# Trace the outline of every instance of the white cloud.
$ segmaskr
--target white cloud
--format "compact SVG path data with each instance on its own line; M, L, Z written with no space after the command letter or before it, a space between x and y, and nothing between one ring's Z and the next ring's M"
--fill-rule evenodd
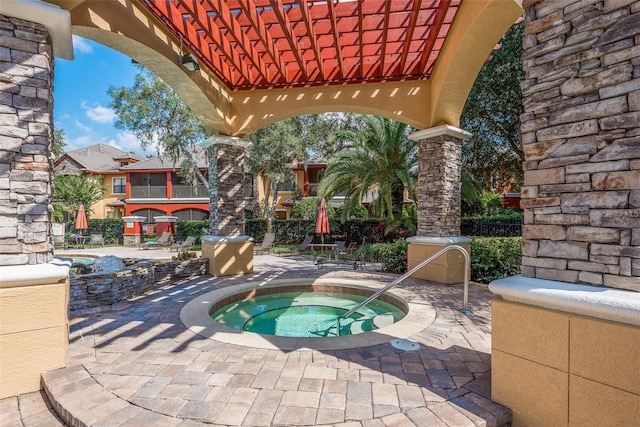
M75 50L82 53L93 53L93 48L87 41L87 40L81 37L74 35L73 36L73 44L74 50Z
M92 120L99 123L112 123L116 117L115 113L112 109L98 105L94 107L89 107L84 101L81 105L84 110L87 117Z
M144 155L144 150L140 147L140 143L133 133L126 131L124 132L118 132L116 135L116 147L120 148L121 150L129 152L130 151L136 153L140 155Z
M74 123L75 127L82 131L83 132L91 133L93 130L92 128L84 124L78 120L75 120Z

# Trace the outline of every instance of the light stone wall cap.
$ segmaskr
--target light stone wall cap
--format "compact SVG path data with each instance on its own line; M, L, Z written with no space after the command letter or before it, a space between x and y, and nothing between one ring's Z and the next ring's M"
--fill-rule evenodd
M471 137L473 134L462 129L449 125L443 125L418 131L413 133L408 136L409 139L417 141L423 140L444 135L453 137L459 139L465 139Z
M640 293L636 292L604 287L600 287L516 276L490 282L489 289L494 293L506 300L556 310L640 326Z
M28 265L4 266L0 267L0 288L24 287L38 285L46 285L64 282L69 275L69 271L72 262L71 258L56 258L51 262L46 264Z
M178 218L174 216L155 216L154 219L157 223L157 221L164 222L176 222Z
M424 245L437 246L446 246L460 244L470 243L471 239L467 237L462 236L440 237L414 236L406 239L410 244Z
M0 15L18 18L26 21L39 23L46 27L52 38L53 42L53 53L57 57L69 60L74 59L70 12L55 5L38 0L0 0Z
M146 220L146 217L140 216L127 216L120 218L125 222L141 222Z
M250 241L248 242L253 242L253 237L245 235L239 236L232 236L234 237L226 236L216 236L208 235L202 237L200 241L214 244L221 243L234 243L245 242Z
M246 148L251 144L251 141L242 138L229 136L225 135L212 135L199 145L204 148L208 148L218 144L222 144L236 146L240 146Z

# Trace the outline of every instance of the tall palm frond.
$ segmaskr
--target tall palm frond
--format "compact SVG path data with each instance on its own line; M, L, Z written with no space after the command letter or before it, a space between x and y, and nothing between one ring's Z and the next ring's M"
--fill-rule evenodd
M407 138L411 127L405 124L381 117L360 115L356 126L340 130L333 136L334 140L347 141L350 148L339 152L331 158L319 189L321 197L330 197L345 191L346 206L343 212L345 216L371 192L375 191L377 196L372 203L372 208L382 217L391 217L401 215L405 189L412 198L415 192L415 171L413 167L417 158L417 143Z

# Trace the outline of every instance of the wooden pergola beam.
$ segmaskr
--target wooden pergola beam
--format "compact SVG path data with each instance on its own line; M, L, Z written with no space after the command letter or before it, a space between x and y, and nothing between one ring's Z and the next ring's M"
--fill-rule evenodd
M387 43L389 24L389 17L391 5L391 2L387 1L385 4L385 8L383 18L383 26L381 46L380 63L379 68L380 74L384 74L385 71L384 66L386 53Z
M286 82L288 78L288 75L286 65L279 50L274 41L270 33L267 29L260 13L257 9L253 1L250 0L238 1L238 4L251 24L271 59Z
M346 73L344 67L344 62L342 52L337 25L337 19L334 5L332 0L327 0L328 9L330 21L332 29L332 34L334 41L334 45L336 52L336 56L338 63L338 69L339 73L342 78L346 77Z
M441 28L448 12L451 0L442 0L439 5L432 24L430 27L429 34L425 44L419 64L418 73L426 73L427 69L428 60L436 41Z
M171 19L164 24L172 26L180 39L188 44L193 44L195 40L199 46L192 46L192 50L204 54L203 49L210 49L211 41L220 50L242 78L249 82L251 74L247 66L233 50L228 43L226 45L220 37L216 37L217 27L214 32L211 26L211 22L206 17L201 21L202 16L196 15L191 15L191 18L201 27L208 37L208 39L198 32L188 21L184 16L183 12L178 9L173 2L166 0L165 1L157 2L152 5L160 15L167 16ZM228 67L224 67L217 68L222 79L229 82L233 81L233 73ZM209 57L199 58L210 61L213 65L214 54ZM180 5L187 10L183 4ZM220 61L221 66L224 62Z
M211 10L216 13L218 19L223 23L229 34L236 42L238 46L245 54L248 60L252 63L260 77L265 81L269 81L268 71L266 65L263 61L245 32L232 14L225 1L219 0L204 0ZM202 7L199 0L190 0L200 10ZM182 2L186 0L178 0Z
M413 34L415 30L416 25L422 2L422 0L414 0L412 11L410 17L410 21L406 31L406 35L400 61L398 67L399 72L402 74L406 74L405 69L407 60L411 45L413 41Z
M321 80L325 78L324 64L321 53L318 46L317 41L315 30L311 18L311 16L307 0L298 0L297 3L298 3L307 32L308 37L310 41L310 46L314 54L314 57L318 65L318 69L320 74Z
M285 11L284 5L281 0L269 0L272 7L272 11L277 19L294 56L303 75L304 79L308 79L309 75L306 63L302 57L298 43L297 36L295 35L293 27Z

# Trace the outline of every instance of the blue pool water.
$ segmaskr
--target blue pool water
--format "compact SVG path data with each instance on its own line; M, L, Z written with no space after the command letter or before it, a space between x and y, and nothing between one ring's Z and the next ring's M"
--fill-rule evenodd
M232 303L214 312L211 316L215 321L236 329L270 335L294 337L325 337L337 335L337 319L366 297L342 293L316 292L285 292L246 299ZM400 320L406 313L394 305L380 300L375 300L353 313L349 318L341 321L340 336L350 335L374 330Z

